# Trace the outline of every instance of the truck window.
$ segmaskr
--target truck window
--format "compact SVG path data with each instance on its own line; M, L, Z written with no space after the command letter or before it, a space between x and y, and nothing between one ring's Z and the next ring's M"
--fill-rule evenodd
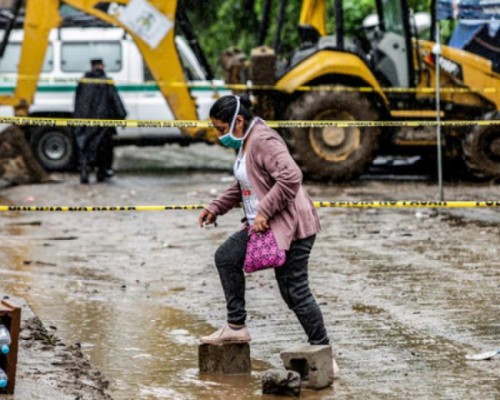
M101 41L97 42L63 42L61 49L61 69L65 72L84 72L90 70L90 59L99 58L103 59L105 66L106 72L119 72L122 68L122 54L121 43L117 41Z
M181 62L184 68L185 75L187 80L191 81L202 80L206 79L203 72L198 60L193 52L189 46L185 38L181 36L176 36L175 42Z
M203 80L203 78L200 74L199 72L188 57L180 51L179 53L180 55L181 62L184 68L185 73L187 80L191 81L198 80Z
M21 43L9 43L6 48L4 56L0 61L0 73L17 73L20 58L21 50ZM53 50L52 45L49 45L47 49L46 55L42 69L43 72L51 72L53 69Z
M403 17L400 2L396 0L385 0L382 2L383 6L384 19L385 27L387 32L393 32L400 35L404 35L404 30Z

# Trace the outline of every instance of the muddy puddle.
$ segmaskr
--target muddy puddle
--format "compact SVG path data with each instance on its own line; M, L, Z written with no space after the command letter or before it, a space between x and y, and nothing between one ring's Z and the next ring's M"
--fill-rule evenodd
M40 262L26 262L25 257L30 251L21 247L15 250L2 247L1 252L8 257L8 263L14 268L2 270L2 290L17 297L23 296L47 325L52 333L67 343L77 344L109 381L113 399L220 399L235 397L243 399L266 398L261 396L261 380L263 372L272 366L269 362L252 358L252 375L223 376L199 373L197 356L199 343L198 338L213 329L207 322L176 308L164 305L148 291L136 288L121 295L106 295L102 293L116 285L116 281L101 276L99 280L89 271L80 271L84 280L74 280L51 274L44 276L30 266L48 266ZM333 394L333 388L322 391L320 398L314 391L304 392L302 398L309 399L325 398L328 393ZM76 292L82 289L85 294Z
M69 299L62 293L53 293L46 303L38 301L37 307L42 315L50 315L50 322L58 327L57 335L72 343L79 342L83 350L111 382L110 389L114 399L190 399L233 396L237 395L245 399L251 399L259 388L260 381L257 373L250 377L229 377L223 380L215 376L200 376L198 372L197 350L198 346L197 336L206 331L205 322L196 320L175 308L155 304L154 299L143 301L125 296L120 300L111 301L91 297L84 299ZM253 367L256 372L265 368L265 364L254 361Z
M196 224L197 212L175 212L111 213L0 213L0 292L24 298L53 333L69 344L77 344L109 381L113 399L222 399L232 397L244 399L266 398L261 395L261 376L266 369L282 367L279 352L305 341L303 330L281 299L272 273L253 274L247 278L247 297L253 373L249 376L203 376L198 373L198 338L211 332L225 321L223 295L212 257L217 246L239 226L240 214L237 210L220 219L218 228L200 230ZM500 348L499 314L500 310L500 233L497 210L455 210L451 213L417 213L413 210L320 209L322 228L310 260L310 285L322 308L341 373L341 380L332 388L318 392L304 391L302 399L360 398L365 399L447 399L466 398L497 399L500 393L500 360L467 362L464 355ZM61 175L61 184L20 186L3 191L2 204L72 205L191 204L206 203L227 186L229 176L224 170L232 154L208 160L215 172L130 172L127 166L110 184L82 187L75 175ZM364 181L348 185L307 184L310 195L317 200L436 200L437 188L430 182ZM445 192L450 200L498 200L498 186L485 184L448 184ZM132 151L116 161L130 166L137 159ZM203 161L203 148L192 152L193 166ZM154 165L165 163L170 153L155 156ZM180 153L172 156L176 166L187 162Z
M258 371L267 368L265 363L254 360L253 369L257 372L250 376L219 377L198 374L197 356L198 336L211 328L203 321L198 320L176 308L161 305L147 293L117 296L108 296L100 294L106 288L117 284L113 277L96 276L90 269L77 271L83 280L74 280L61 276L40 273L38 268L56 265L38 261L31 261L26 256L31 252L20 240L23 225L39 225L13 222L7 225L10 241L3 241L1 251L6 258L1 271L3 292L18 297L24 297L37 313L65 342L78 344L111 382L111 390L115 399L186 399L216 396L224 397L238 395L245 399L252 399L260 384ZM75 288L84 289L85 295L75 293Z

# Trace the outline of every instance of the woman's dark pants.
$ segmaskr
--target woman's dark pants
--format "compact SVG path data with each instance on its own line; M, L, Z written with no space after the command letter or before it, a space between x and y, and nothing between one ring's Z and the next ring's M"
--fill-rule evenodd
M308 280L308 264L309 256L315 240L315 235L294 241L288 251L285 265L275 269L275 274L282 297L288 306L296 315L307 335L310 344L329 344L329 339L324 324L322 314L316 301L310 290ZM235 324L244 324L246 319L245 302L245 278L243 267L248 237L245 229L230 236L218 249L215 254L215 261L221 281L226 300L228 313L228 322Z

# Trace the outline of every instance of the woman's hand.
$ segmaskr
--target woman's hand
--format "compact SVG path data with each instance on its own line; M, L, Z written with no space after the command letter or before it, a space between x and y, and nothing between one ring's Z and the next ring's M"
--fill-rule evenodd
M199 226L202 228L207 225L214 224L214 226L217 226L216 221L216 217L206 209L203 209L200 213L198 218Z
M267 220L267 219L258 213L256 216L253 226L253 230L256 232L263 232L270 228L269 227Z

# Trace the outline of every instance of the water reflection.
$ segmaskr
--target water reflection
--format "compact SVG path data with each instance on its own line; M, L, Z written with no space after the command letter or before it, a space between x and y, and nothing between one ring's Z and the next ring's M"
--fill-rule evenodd
M92 362L110 381L110 389L114 399L175 399L224 398L236 396L243 400L261 397L261 374L271 366L264 361L252 360L252 374L232 376L198 374L198 337L210 333L214 327L177 309L163 305L160 299L146 291L121 291L117 288L116 281L104 274L78 273L76 280L72 270L67 270L68 275L55 274L56 265L42 266L33 260L30 248L29 227L18 224L17 215L12 215L13 223L4 225L0 232L2 239L0 250L5 260L1 270L1 291L26 300L46 325L52 325L58 328L56 334L67 344L79 343Z
M84 294L70 289L83 283L68 281L62 277L56 278L37 273L27 261L30 249L18 243L14 247L3 241L0 251L7 257L3 271L2 290L13 295L25 298L28 303L35 304L34 310L43 321L58 327L57 334L68 344L79 342L94 364L111 383L110 387L114 399L176 399L223 398L236 395L242 399L253 399L260 391L260 371L267 369L268 365L262 362L254 362L255 374L236 376L198 375L198 337L213 329L202 321L197 320L176 309L155 303L151 300L140 301L137 296L115 292L103 295L98 291L92 295L94 285L102 288L103 282L88 281L83 284L87 286ZM14 237L22 233L20 229L10 226L8 236Z

